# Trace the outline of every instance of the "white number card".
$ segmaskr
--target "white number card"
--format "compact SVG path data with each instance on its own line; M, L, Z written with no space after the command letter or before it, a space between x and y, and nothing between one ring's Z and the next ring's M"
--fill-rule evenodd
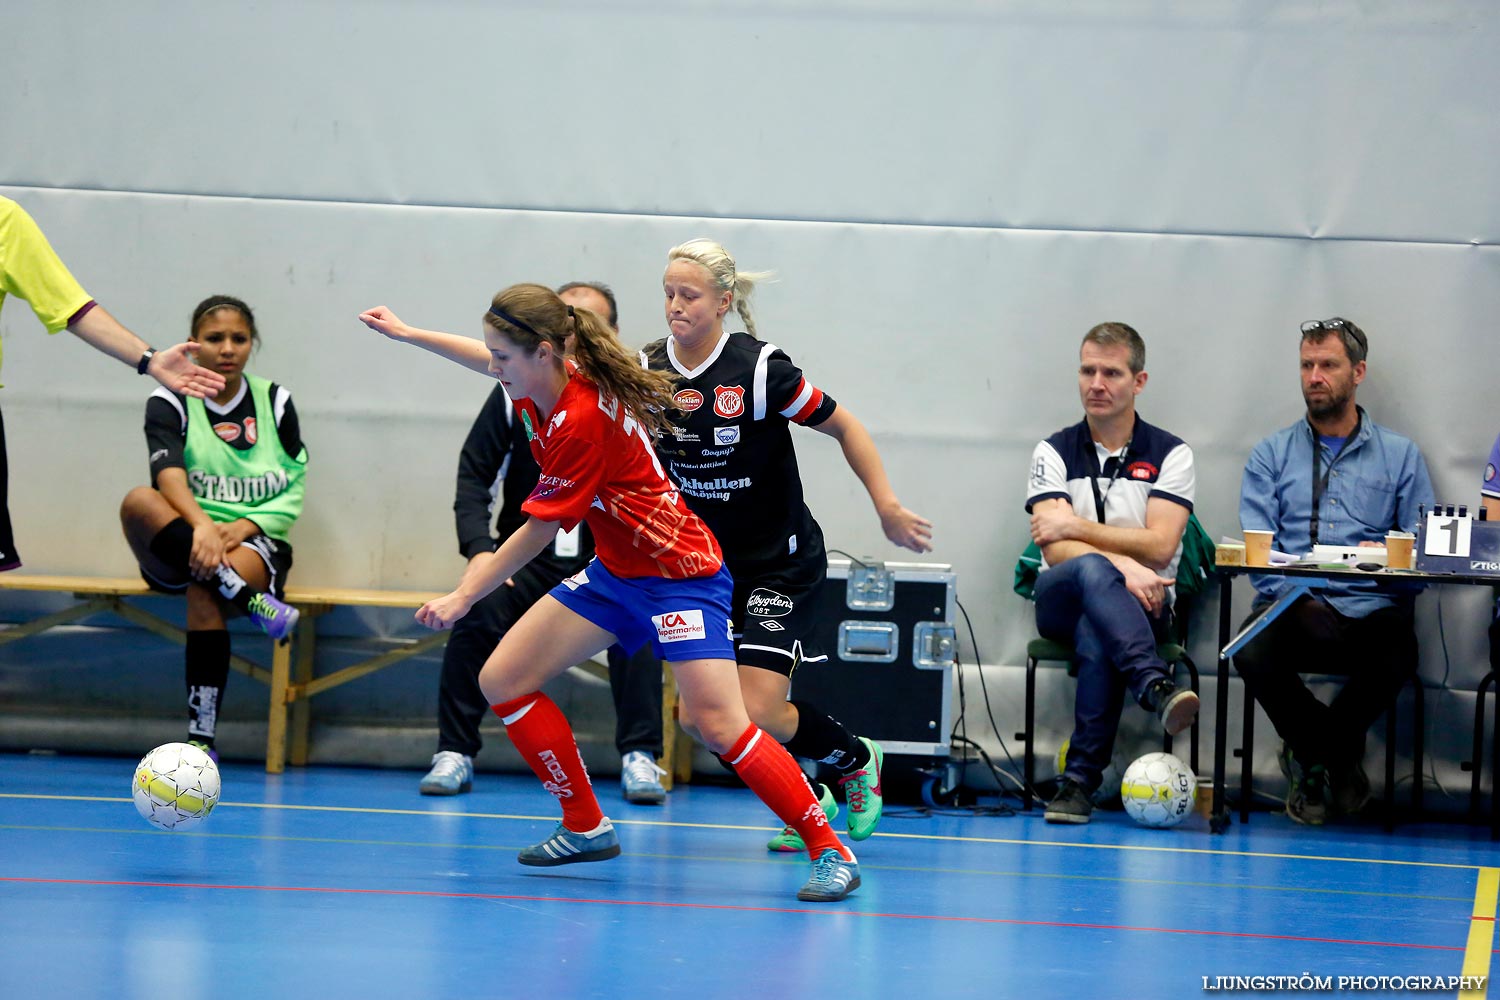
M1424 549L1424 554L1434 556L1445 556L1467 558L1470 554L1472 519L1468 517L1460 517L1430 513L1426 517Z
M581 522L569 531L559 530L556 535L554 545L554 554L561 558L573 558L578 556L580 551L580 541L579 534Z

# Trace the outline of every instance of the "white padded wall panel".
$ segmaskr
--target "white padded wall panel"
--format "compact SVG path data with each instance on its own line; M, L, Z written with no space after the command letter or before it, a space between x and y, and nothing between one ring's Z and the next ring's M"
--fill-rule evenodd
M1367 327L1372 343L1370 375L1359 396L1375 418L1415 437L1426 450L1441 497L1472 499L1494 426L1488 322L1500 309L1500 253L1491 248L1414 244L757 222L2 189L35 212L93 295L159 343L183 334L190 307L209 291L239 293L257 308L266 343L253 368L293 387L314 457L306 514L293 535L303 582L439 588L459 570L451 524L452 476L460 441L490 382L367 331L354 320L360 309L383 301L416 324L474 334L491 292L514 280L606 279L619 291L625 340L636 345L663 335L658 282L668 246L703 232L725 241L746 268L774 268L779 276L753 297L761 335L788 350L812 378L868 424L902 500L937 523L937 558L955 563L986 660L1015 663L1031 630L1029 608L1009 593L1010 568L1026 537L1022 482L1035 441L1080 416L1074 372L1078 339L1091 324L1109 318L1133 322L1147 338L1150 378L1141 413L1187 438L1199 457L1199 515L1214 535L1235 532L1240 467L1254 441L1299 417L1295 324L1305 318L1346 312ZM12 508L35 571L131 572L113 515L119 497L146 474L139 413L148 387L122 367L70 343L46 340L22 303L9 303L0 321L6 344L4 404L14 470ZM865 495L832 442L808 430L797 434L810 502L833 546L854 554L910 559L885 542ZM1451 614L1479 616L1478 594L1444 597Z
M1493 241L1500 206L1490 167L1500 134L1489 96L1500 91L1500 13L1487 0L1430 0L1421 4L1231 0L1208 4L988 2L880 3L627 2L593 5L264 1L251 7L16 0L6 8L6 122L0 176L15 184L277 197L775 219Z

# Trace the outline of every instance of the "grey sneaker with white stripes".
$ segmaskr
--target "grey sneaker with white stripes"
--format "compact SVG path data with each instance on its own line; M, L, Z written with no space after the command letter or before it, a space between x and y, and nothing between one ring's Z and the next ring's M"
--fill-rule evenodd
M848 860L836 849L828 847L813 862L812 876L797 894L798 899L804 901L841 901L861 885L858 861Z
M553 866L576 863L608 860L621 854L618 837L610 820L606 816L595 829L586 833L579 833L569 830L560 823L548 839L519 851L518 860L521 864L531 866Z

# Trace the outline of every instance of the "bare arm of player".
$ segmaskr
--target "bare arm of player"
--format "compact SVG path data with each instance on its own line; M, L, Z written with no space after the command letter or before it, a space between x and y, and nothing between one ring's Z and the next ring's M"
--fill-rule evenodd
M489 352L482 341L447 333L410 327L385 306L378 306L361 313L358 318L365 325L391 339L414 345L472 370L489 375Z
M426 603L416 614L417 621L434 630L449 628L468 613L474 603L497 588L552 543L559 526L557 522L542 521L533 516L507 538L495 552L478 554L471 559L457 587L447 595Z
M814 428L838 441L848 464L865 487L880 518L884 533L892 543L919 553L931 551L932 526L929 521L902 506L889 483L878 450L865 427L847 408L839 406L828 419Z
M196 365L193 357L200 348L197 343L185 342L154 352L146 372L171 391L201 398L211 397L224 389L225 381L223 374ZM134 367L148 348L148 344L121 324L101 306L95 305L69 328L78 338L103 353Z
M1079 517L1068 502L1057 498L1034 505L1030 525L1032 540L1042 547L1061 541L1078 541L1100 552L1126 555L1154 570L1166 569L1175 555L1188 521L1189 511L1181 504L1159 497L1147 499L1145 527L1135 528L1106 525L1092 519ZM1049 555L1048 564L1056 564Z
M1487 496L1483 498L1483 507L1486 512L1487 519L1492 520L1500 520L1500 499Z

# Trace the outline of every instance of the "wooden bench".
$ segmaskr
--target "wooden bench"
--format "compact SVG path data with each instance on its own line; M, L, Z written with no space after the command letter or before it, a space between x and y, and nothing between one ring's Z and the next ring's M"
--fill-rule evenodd
M322 676L313 677L318 617L339 606L417 609L440 592L375 590L296 586L288 587L284 598L302 613L292 638L274 643L270 669L234 653L230 667L270 687L266 771L281 774L288 759L297 766L306 764L310 723L309 700L316 695L445 644L449 632L434 632L411 643ZM153 633L180 644L185 642L184 630L124 600L129 597L160 596L138 578L104 578L0 573L0 590L70 593L79 603L62 610L0 631L1 645L103 612L113 613Z
M268 773L282 773L288 760L298 767L307 763L311 697L444 645L450 633L438 630L402 646L325 675L314 677L318 617L338 607L416 608L443 594L436 592L289 586L283 596L302 613L291 640L274 642L271 669L232 653L230 667L270 688L266 760ZM109 612L162 637L183 645L186 631L130 603L124 598L162 596L138 578L109 578L20 574L0 572L0 590L69 593L79 602L69 608L0 630L0 646L99 613ZM678 731L676 720L676 688L669 670L664 675L663 708L665 787L670 791L674 778L684 782L690 779L692 741Z

